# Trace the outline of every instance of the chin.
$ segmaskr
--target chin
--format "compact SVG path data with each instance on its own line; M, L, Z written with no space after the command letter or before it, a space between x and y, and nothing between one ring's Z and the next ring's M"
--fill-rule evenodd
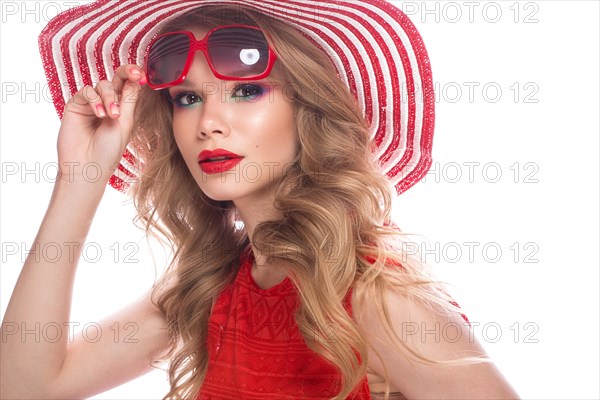
M206 182L199 186L202 191L206 196L215 201L229 201L236 202L236 200L249 199L251 198L255 201L259 201L265 198L269 198L273 188L272 183L263 182L263 184L242 184L233 182L229 183L216 182L207 186Z
M234 199L230 197L225 196L211 195L209 193L205 193L205 195L209 198L214 201L221 202L230 201L234 201Z
M234 201L241 196L245 195L244 194L240 187L233 187L227 184L219 183L215 185L208 185L204 184L199 186L202 192L209 198L215 201Z
M200 187L201 191L210 199L214 201L233 201L235 196L232 196L231 194L224 191L216 190L213 189L209 190L205 189L207 188Z

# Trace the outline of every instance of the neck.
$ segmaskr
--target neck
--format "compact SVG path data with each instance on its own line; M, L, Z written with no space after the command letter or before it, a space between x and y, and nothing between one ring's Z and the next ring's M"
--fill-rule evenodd
M252 276L256 284L263 289L267 289L278 284L285 279L287 274L280 269L281 265L275 265L272 260L268 259L268 251L261 252L255 245L253 241L255 227L262 222L281 218L283 214L274 208L272 197L266 197L259 200L255 199L251 201L243 200L235 200L235 204L239 215L244 224L245 228L247 232L254 257L254 263L252 267Z
M255 228L262 222L272 220L276 220L282 218L282 213L273 207L274 198L274 194L270 193L257 199L256 197L250 198L238 199L234 201L235 206L246 230L254 255L256 264L262 266L267 266L267 254L262 254L255 246L253 241Z

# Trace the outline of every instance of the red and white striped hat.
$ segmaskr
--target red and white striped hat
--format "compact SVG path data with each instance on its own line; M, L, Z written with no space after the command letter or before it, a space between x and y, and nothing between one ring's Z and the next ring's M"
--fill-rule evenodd
M47 78L57 112L61 117L66 101L84 85L95 86L100 80L111 79L116 68L123 64L142 64L150 41L167 21L193 9L208 4L228 4L247 7L293 25L319 45L330 57L344 81L357 98L367 120L370 124L375 156L399 194L403 192L425 176L431 164L431 151L434 127L434 94L430 63L422 38L413 24L403 12L385 0L331 0L325 1L303 0L97 0L89 4L70 9L51 20L41 33L39 43ZM135 154L129 147L110 181L113 187L122 190L136 177Z

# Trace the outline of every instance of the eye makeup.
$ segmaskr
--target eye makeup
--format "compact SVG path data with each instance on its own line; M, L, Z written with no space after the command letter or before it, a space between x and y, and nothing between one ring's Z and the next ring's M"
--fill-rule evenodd
M270 84L254 83L237 83L230 91L223 87L222 101L227 101L230 99L237 103L246 102L255 102L261 99L264 95L269 93L271 89ZM175 107L182 108L188 108L204 102L202 96L195 90L183 88L177 89L172 89L167 92L167 98ZM215 90L205 91L205 93L215 93ZM212 85L210 89L214 89Z

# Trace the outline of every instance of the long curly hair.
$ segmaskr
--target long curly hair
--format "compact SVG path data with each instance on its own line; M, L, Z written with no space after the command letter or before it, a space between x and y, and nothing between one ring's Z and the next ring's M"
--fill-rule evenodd
M252 245L268 252L270 260L291 266L286 271L298 292L300 303L295 320L308 346L339 369L341 382L338 399L346 398L366 375L368 342L365 334L344 307L343 301L351 287L358 309L364 300L376 305L389 338L401 352L423 362L434 362L409 349L394 331L383 293L392 289L448 314L460 312L440 284L432 280L424 264L402 251L403 234L391 221L392 187L373 158L369 131L355 98L341 80L327 55L308 38L288 24L244 8L212 5L203 7L172 20L164 27L163 32L233 23L241 23L261 27L278 57L272 76L286 87L286 93L293 101L299 145L297 157L277 181L274 206L283 215L282 219L263 222L255 228ZM208 365L206 346L209 317L217 296L235 277L241 252L249 245L248 234L240 225L232 202L214 201L202 192L186 166L173 137L171 104L159 93L144 87L136 108L136 129L132 138L140 159L141 177L132 190L138 214L135 221L150 233L165 239L173 250L173 258L165 273L153 288L152 299L168 321L172 342L165 359L170 360L169 375L171 389L164 399L192 399L200 390ZM335 325L336 341L313 339L328 336L324 330Z

